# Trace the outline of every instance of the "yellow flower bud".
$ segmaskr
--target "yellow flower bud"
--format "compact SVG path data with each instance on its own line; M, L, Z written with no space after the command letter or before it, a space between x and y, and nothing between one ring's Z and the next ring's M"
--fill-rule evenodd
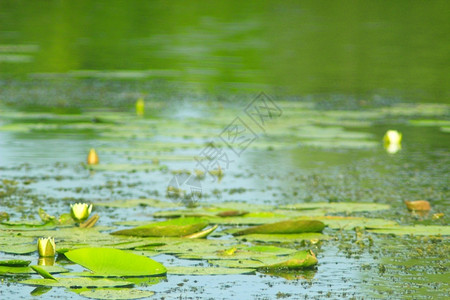
M50 237L46 238L39 238L38 241L38 248L39 256L44 257L51 257L55 256L56 252L56 248L54 238Z
M384 136L384 143L387 144L400 144L402 139L402 134L399 132L395 130L388 130Z
M88 165L97 164L99 163L99 158L95 150L96 149L92 149L94 148L90 149L87 159L87 163Z
M139 98L136 102L136 114L139 116L143 116L145 111L145 103L143 99L141 98Z
M71 213L73 218L78 221L82 221L86 220L89 216L92 210L92 204L89 205L85 203L78 203L71 205Z

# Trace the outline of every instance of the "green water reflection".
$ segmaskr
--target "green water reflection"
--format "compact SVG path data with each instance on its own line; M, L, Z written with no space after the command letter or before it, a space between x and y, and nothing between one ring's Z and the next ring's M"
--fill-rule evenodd
M239 1L213 2L205 1L169 3L162 1L1 1L0 6L0 73L2 78L30 78L23 75L39 73L67 73L76 78L94 77L121 79L161 79L176 83L176 87L194 86L197 91L234 91L275 90L296 95L325 94L372 98L374 95L432 102L446 102L449 95L447 85L449 78L448 65L449 42L448 1L378 1L374 2L358 1ZM67 98L77 98L73 86L63 87ZM10 101L14 98L6 94L9 89L7 83L3 83L3 97ZM54 76L40 74L48 80L56 80ZM73 72L81 70L95 70L104 72Z

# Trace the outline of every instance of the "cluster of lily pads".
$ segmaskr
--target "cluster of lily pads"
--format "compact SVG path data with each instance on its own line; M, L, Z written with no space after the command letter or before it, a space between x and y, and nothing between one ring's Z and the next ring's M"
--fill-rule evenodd
M362 228L374 233L389 234L450 235L448 226L400 226L396 222L382 219L344 216L348 213L389 209L390 205L371 203L300 203L278 207L232 202L217 204L205 204L201 207L187 208L175 207L174 203L150 199L127 200L95 203L96 206L116 207L146 205L165 209L152 214L154 219L164 218L163 221L146 222L134 221L116 222L122 228L97 226L98 214L89 218L93 206L79 203L71 206L71 222L67 221L67 213L58 217L49 215L40 208L41 223L16 224L5 221L0 224L0 252L23 254L38 252L40 257L37 265L30 265L31 261L15 260L0 261L0 274L39 274L42 278L25 279L19 283L38 287L32 294L41 294L53 287L64 287L83 296L94 298L138 298L153 295L151 291L135 288L136 285L149 285L157 283L168 274L212 275L217 274L252 274L259 272L282 276L288 276L316 267L318 260L314 252L322 242L332 238L338 231ZM157 254L168 254L180 258L208 263L192 266L165 266L157 260ZM72 272L65 267L75 263L85 268L84 272ZM38 237L38 248L33 242ZM340 212L343 216L332 216Z

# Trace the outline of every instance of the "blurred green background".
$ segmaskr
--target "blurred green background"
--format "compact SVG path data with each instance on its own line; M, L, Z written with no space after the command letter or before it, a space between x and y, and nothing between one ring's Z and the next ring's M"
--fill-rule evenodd
M18 1L2 0L0 6L0 99L9 104L50 106L48 98L59 99L52 104L67 106L92 106L96 104L128 105L137 98L132 92L161 94L155 97L176 97L178 91L215 96L262 91L293 96L333 99L343 97L371 102L381 98L388 103L394 99L418 102L447 102L449 97L449 5L448 1L183 1L92 1L88 0Z

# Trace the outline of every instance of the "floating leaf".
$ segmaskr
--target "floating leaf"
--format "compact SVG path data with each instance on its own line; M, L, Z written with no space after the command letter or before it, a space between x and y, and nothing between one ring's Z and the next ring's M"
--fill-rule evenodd
M405 204L408 210L413 211L427 211L431 210L431 206L429 202L424 200L420 200L416 201L405 201Z
M39 274L44 278L48 279L57 280L57 279L50 274L46 269L40 266L38 266L34 265L29 267Z
M321 202L314 203L299 203L282 206L281 208L287 209L304 210L321 210L325 213L331 213L346 212L348 213L362 211L369 211L386 210L390 208L390 206L385 204L372 203L354 202L335 202L331 203Z
M324 223L319 221L313 220L290 220L261 225L242 230L234 233L233 235L236 236L250 234L290 234L310 232L320 232L324 229L325 225Z
M28 266L31 262L32 261L26 260L3 260L5 261L0 261L0 266L18 267L24 267Z
M252 274L256 271L254 269L234 268L212 267L197 267L168 267L168 274L185 275L219 275L240 274Z
M414 235L450 235L450 226L439 226L431 225L427 226L421 225L417 225L415 226L399 226L383 228L377 228L369 229L368 231L376 233L384 234L407 235L409 234Z
M249 213L248 211L232 210L227 210L229 211L224 211L217 214L217 216L222 217L231 217L242 216Z
M0 274L32 274L36 272L30 267L14 267L0 266ZM64 268L60 266L39 266L45 270L49 273L58 273L67 272L67 269Z
M81 288L85 287L89 288L106 287L131 287L135 283L123 280L99 279L84 277L81 278L57 278L57 281L50 279L30 279L18 282L23 284L35 286L63 287L70 288Z
M351 217L335 216L319 216L315 217L302 217L298 219L311 220L318 220L322 222L329 227L335 229L339 229L352 230L356 227L370 228L377 227L395 226L398 225L397 222L389 220L378 218Z
M296 269L309 268L317 264L318 261L315 255L310 249L306 251L299 251L290 255L286 257L281 257L264 259L264 258L260 259L264 265L263 264L262 268L275 269Z
M265 242L269 243L274 242L298 242L304 240L314 240L329 239L329 236L319 233L302 233L300 234L251 234L242 236L238 236L237 238L244 241Z
M111 288L106 289L97 289L86 291L81 292L80 295L88 298L97 299L139 299L153 296L154 292L150 291L146 291L135 289L129 288L123 289Z
M216 229L218 228L218 225L216 225L208 229L198 232L185 236L184 238L196 239L201 238L205 238L210 234Z
M212 264L212 265L221 267L230 268L235 268L252 269L256 269L264 266L264 263L256 259L232 259L234 260L228 259L215 259L211 260L208 260L208 263Z
M111 234L116 235L139 236L144 237L158 236L161 237L177 237L186 236L198 232L204 228L209 224L206 220L199 218L179 218L177 219L160 222L153 223L129 229L122 230L111 233Z
M17 254L26 254L31 253L37 251L37 246L34 244L21 244L17 245L0 245L0 250L1 252Z
M65 256L72 261L79 264L88 269L100 275L117 276L146 276L163 274L166 272L166 268L161 264L147 257L138 255L120 250L108 248L83 248L79 249L73 250L65 253Z

